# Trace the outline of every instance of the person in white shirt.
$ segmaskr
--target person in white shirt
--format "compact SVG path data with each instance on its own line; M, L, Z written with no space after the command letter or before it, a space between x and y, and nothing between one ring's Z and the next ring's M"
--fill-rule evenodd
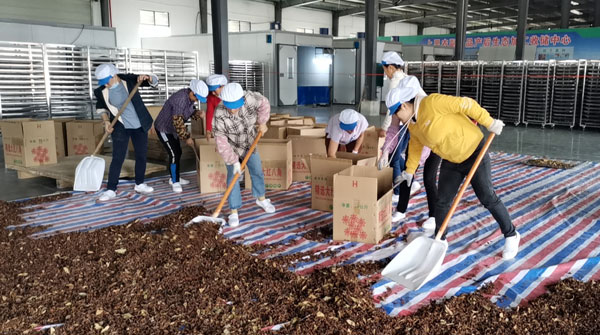
M330 118L326 131L326 144L328 157L335 157L338 150L349 152L358 153L362 145L364 138L364 132L368 127L368 122L364 116L352 109L345 109L340 113L336 114Z

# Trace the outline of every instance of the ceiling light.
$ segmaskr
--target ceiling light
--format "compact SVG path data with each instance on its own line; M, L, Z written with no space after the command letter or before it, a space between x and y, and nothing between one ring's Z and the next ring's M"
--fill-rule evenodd
M584 14L580 11L575 9L570 10L571 13L576 15L580 15Z
M575 6L579 5L579 3L575 1L571 1L571 3L570 1L571 5Z

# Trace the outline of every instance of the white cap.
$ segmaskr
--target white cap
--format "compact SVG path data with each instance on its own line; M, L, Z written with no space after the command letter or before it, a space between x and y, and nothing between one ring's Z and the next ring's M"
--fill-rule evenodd
M220 94L220 98L222 99L225 106L230 109L236 109L241 107L244 103L244 92L240 84L236 83L230 83L225 85L222 90Z
M410 75L411 76L406 76L406 77L399 81L397 88L410 87L416 89L418 93L422 88L420 83L417 77Z
M192 79L194 80L191 80L189 86L198 99L199 101L204 103L206 102L206 98L208 95L208 88L206 84L204 81L196 79Z
M340 127L341 129L350 131L354 129L356 126L358 122L359 118L359 113L356 111L352 109L344 109L340 114L339 119L340 123Z
M110 63L105 63L98 66L95 71L95 76L98 81L100 86L105 85L106 85L111 78L115 75L119 73L119 71L114 64Z
M401 87L399 86L389 91L389 92L386 98L386 105L390 111L390 115L395 113L402 104L415 98L418 92L418 89L409 86Z
M396 52L392 51L388 51L383 54L382 59L382 65L391 65L402 66L404 65L404 61L402 59Z
M220 74L214 74L207 77L206 82L210 91L214 91L218 89L218 88L227 84L228 83L227 79L224 75Z

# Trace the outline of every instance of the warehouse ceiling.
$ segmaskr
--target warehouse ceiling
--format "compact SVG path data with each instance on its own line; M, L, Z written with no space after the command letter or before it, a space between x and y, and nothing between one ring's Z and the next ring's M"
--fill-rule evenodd
M457 1L447 0L379 0L379 17L387 23L392 22L403 22L417 24L424 28L429 27L441 27L454 29L456 24L456 9ZM516 30L518 11L518 0L469 0L467 31L488 30ZM272 0L271 2L280 3L282 8L293 7L301 7L331 11L337 13L340 17L348 15L364 15L365 0ZM560 28L561 15L561 0L529 0L528 29ZM569 28L588 27L593 23L594 5L594 0L571 0Z

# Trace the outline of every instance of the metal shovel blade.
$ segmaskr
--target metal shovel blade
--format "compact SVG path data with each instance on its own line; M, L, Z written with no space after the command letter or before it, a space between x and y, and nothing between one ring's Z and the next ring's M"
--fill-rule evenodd
M411 290L416 290L423 286L426 282L438 275L447 250L447 243L424 236L419 236L405 247L382 271L382 276L399 284Z
M76 167L74 184L73 189L75 191L98 191L100 189L104 175L106 161L102 157L89 156L82 159L80 163Z

